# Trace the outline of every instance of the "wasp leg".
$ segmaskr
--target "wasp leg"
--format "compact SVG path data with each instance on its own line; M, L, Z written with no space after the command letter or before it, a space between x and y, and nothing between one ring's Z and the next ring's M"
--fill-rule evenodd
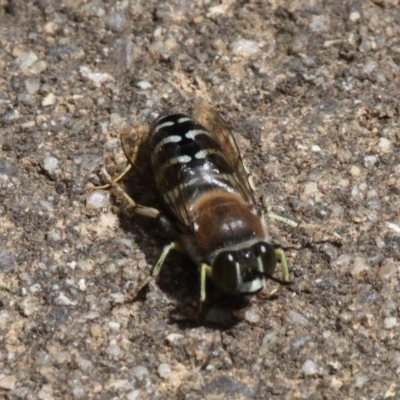
M131 129L126 128L121 131L120 138L121 143L124 153L128 159L129 163L126 167L122 173L121 173L114 179L109 180L109 183L101 186L93 187L92 190L105 190L109 189L113 186L111 182L116 183L120 182L131 170L136 160L139 150L139 146L142 140L139 136L137 137L131 134ZM140 127L143 131L147 132L149 130L145 127ZM133 141L132 139L138 139Z
M288 261L285 252L281 249L276 249L275 252L276 256L279 261L281 265L282 273L282 278L281 278L283 282L290 282L289 277L289 272ZM280 285L273 289L270 293L266 294L264 294L260 293L258 297L262 299L267 299L273 297L274 297L279 294L283 287L280 283Z
M157 209L141 205L136 203L123 189L117 182L116 180L112 180L105 167L102 168L102 173L109 182L110 188L114 189L118 194L124 198L134 213L150 218L157 219L165 229L173 230L173 226L169 220L164 216ZM173 242L166 246L165 246L153 271L144 281L139 284L132 293L125 297L122 303L128 303L134 300L142 289L149 284L150 281L158 276L166 258L171 250L184 251L181 245L177 242Z
M162 252L154 268L152 273L147 275L147 276L143 281L139 283L135 289L122 299L122 301L119 301L118 304L127 304L132 302L136 299L138 295L152 280L157 278L160 273L165 260L171 250L184 251L181 245L177 242L173 242L168 245L164 247Z
M130 207L134 213L147 217L151 218L158 219L164 224L166 223L170 225L167 219L161 214L159 210L149 207L140 205L135 202L122 188L117 182L112 180L105 167L104 166L101 170L102 173L106 178L109 182L110 188L115 189L119 195L123 197Z
M132 164L128 164L124 171L114 179L112 180L112 184L111 182L101 186L95 186L90 189L92 190L107 190L111 188L115 184L121 181L129 172L132 168Z
M252 176L248 168L248 167L244 161L242 162L243 166L246 176L248 182L250 187L253 191L254 193L256 190L252 177Z
M267 216L272 219L282 222L289 226L293 228L297 228L299 225L300 224L295 221L290 219L273 213L268 213Z
M152 278L157 278L161 271L161 270L166 258L171 250L179 251L180 252L184 252L184 248L182 246L179 242L172 242L164 247L160 256L153 270L152 274Z
M211 267L206 264L201 264L200 271L200 296L197 302L197 306L193 310L188 313L182 314L175 314L172 319L176 321L188 320L192 320L197 318L201 312L203 304L206 299L206 284L207 276L211 276Z
M267 216L272 219L282 222L291 227L295 229L303 229L306 231L319 231L328 235L333 235L334 239L341 242L342 241L342 237L340 235L333 231L327 228L321 226L310 224L303 222L297 222L288 218L280 216L276 214L272 213L268 213Z
M212 268L207 264L202 263L200 273L200 293L199 304L200 310L198 311L202 311L201 310L202 305L206 299L206 282L207 276L211 276Z
M205 302L206 298L206 282L207 278L211 273L211 267L205 263L201 264L200 273L200 296L197 304L197 308L194 311L190 316L191 319L194 319L198 317L202 310L203 303Z

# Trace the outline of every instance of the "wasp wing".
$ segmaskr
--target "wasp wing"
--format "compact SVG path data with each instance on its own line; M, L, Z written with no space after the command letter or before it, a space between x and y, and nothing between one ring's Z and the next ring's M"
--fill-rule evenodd
M186 124L190 124L190 120L185 114L176 114L166 115L170 119L162 122L165 137L158 142L153 149L153 143L147 149L147 140L153 137L154 129L157 133L157 124L160 118L153 122L150 129L146 127L139 127L121 130L121 144L126 157L132 165L137 163L137 158L144 155L152 159L152 167L157 189L167 206L168 211L172 214L183 229L189 225L192 219L191 201L210 186L223 188L229 191L229 187L234 188L249 205L256 206L254 194L248 179L236 141L226 123L218 113L210 106L203 104L195 109L192 118L192 137L188 137L185 132L180 132ZM218 175L214 176L200 168L193 170L193 166L210 158L219 171L226 171ZM185 140L191 141L188 148L187 145L181 146ZM200 128L207 131L207 135L199 133ZM182 152L183 147L188 153Z
M141 146L146 140L148 136L149 132L149 127L146 125L142 125L138 126L125 126L121 129L120 136L120 140L123 151L130 164L134 166Z
M147 188L147 193L154 193L155 188L161 196L168 207L165 210L169 218L176 220L183 226L187 225L187 221L189 220L189 216L185 206L185 200L181 191L181 185L174 187L176 179L171 179L171 175L160 173L162 167L156 157L153 167L151 161L154 150L149 145L149 141L153 127L157 120L150 125L130 126L124 126L120 132L120 140L123 151L130 165L138 174L140 178L140 183ZM178 177L177 182L183 181L179 177L181 172L176 170ZM170 163L164 162L164 168L168 167ZM163 178L158 181L157 178Z
M215 111L209 104L202 103L195 108L192 116L194 120L205 128L219 145L226 159L234 171L237 178L238 188L244 199L250 204L256 206L256 202L253 190L248 178L249 175L246 170L234 136L224 120L217 111Z

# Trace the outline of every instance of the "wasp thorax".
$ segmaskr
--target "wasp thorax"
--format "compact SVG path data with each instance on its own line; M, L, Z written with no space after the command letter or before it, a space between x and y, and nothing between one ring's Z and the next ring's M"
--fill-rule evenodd
M262 289L264 279L272 275L276 265L276 257L274 248L269 244L263 241L261 241L240 249L234 249L222 251L216 256L212 264L212 279L222 290L228 293L247 294L253 294Z
M228 247L251 240L261 240L265 238L265 234L262 221L239 196L233 193L216 191L203 195L194 206L195 214L195 233L197 248L200 257L211 254L220 249Z

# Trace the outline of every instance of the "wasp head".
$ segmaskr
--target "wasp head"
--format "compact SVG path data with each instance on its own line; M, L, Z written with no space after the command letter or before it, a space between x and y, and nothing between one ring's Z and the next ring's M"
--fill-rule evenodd
M264 278L271 278L276 266L277 261L275 251L271 245L264 241L260 241L250 246L235 250L229 250L221 251L214 259L211 266L212 273L211 277L217 286L221 288L224 292L232 294L255 294L263 288Z

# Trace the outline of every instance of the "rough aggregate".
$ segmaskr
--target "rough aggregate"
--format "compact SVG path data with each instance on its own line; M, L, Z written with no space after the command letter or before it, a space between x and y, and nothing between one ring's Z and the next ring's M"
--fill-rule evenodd
M0 9L0 398L19 399L273 399L400 399L400 91L400 4L398 0L330 1L251 0L247 1L70 0L52 1L3 0ZM109 307L138 285L156 261L165 239L154 224L132 217L122 201L108 192L93 192L90 188L103 182L98 168L105 163L113 174L123 170L126 162L119 144L118 131L125 124L147 124L162 111L187 111L201 99L214 104L231 126L250 171L263 209L327 229L294 229L271 221L271 240L287 250L293 284L273 300L254 299L244 307L211 291L202 318L194 323L169 318L193 306L198 275L185 255L170 256L158 282L151 282L135 302ZM342 244L333 238L333 230L342 236Z

